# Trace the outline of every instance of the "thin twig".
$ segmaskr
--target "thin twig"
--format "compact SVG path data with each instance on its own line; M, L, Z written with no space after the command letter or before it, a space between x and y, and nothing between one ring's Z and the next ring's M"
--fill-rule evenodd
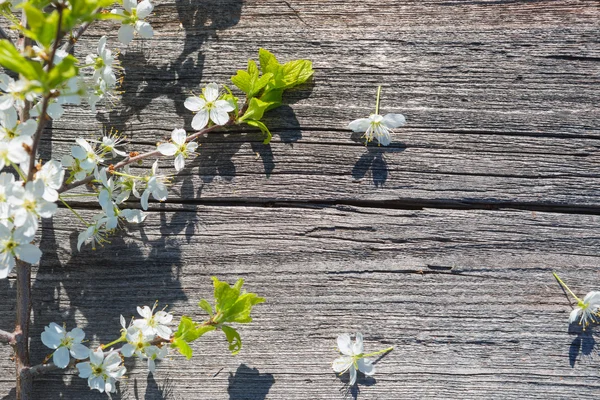
M81 25L73 35L72 33L69 39L63 46L62 50L68 53L71 51L76 43L89 27L94 21L95 20L92 20ZM98 13L102 10L99 8L93 13Z
M111 169L116 170L138 161L151 157L158 156L158 157L162 156L158 150L154 150L131 157L127 157L123 160L113 166ZM58 191L60 194L80 186L90 183L94 178L93 174L81 180L68 184L64 184ZM186 142L191 141L206 133L210 132L220 127L231 125L233 122L233 117L224 125L214 125L194 133L186 138Z
M2 27L0 27L0 37L8 41L14 46L16 47L15 43L13 41L8 35Z
M14 343L15 339L15 335L13 331L13 333L2 330L0 330L0 343L10 344Z

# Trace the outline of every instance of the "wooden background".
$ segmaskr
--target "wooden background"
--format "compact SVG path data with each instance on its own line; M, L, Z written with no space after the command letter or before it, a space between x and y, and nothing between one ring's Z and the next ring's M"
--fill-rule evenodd
M314 61L315 81L286 96L287 106L270 113L268 123L275 135L270 146L261 145L259 134L239 128L201 138L198 158L178 178L167 203L154 205L145 225L128 229L103 248L75 250L80 223L62 208L52 221L44 221L40 240L46 255L36 273L34 288L33 362L40 362L47 353L38 336L50 321L83 327L93 343L108 342L119 333L119 314L134 315L135 306L160 301L178 315L201 316L197 300L211 296L211 275L231 281L243 276L249 289L265 296L268 302L256 308L254 323L241 329L245 347L237 357L229 356L223 336L211 333L193 347L196 355L190 363L177 355L159 365L156 376L148 376L144 363L133 363L116 399L427 399L588 399L600 395L598 350L593 335L568 330L569 301L550 273L556 270L578 295L599 288L600 204L598 200L600 129L600 5L598 1L319 0L179 1L158 1L151 18L156 37L122 48L121 60L127 72L122 102L95 115L73 107L47 134L42 148L46 157L66 154L76 137L96 138L105 126L122 129L137 150L147 149L179 127L190 129L191 114L183 106L184 98L201 83L224 82L263 46L284 61L306 57ZM359 391L349 392L331 370L338 333L363 331L368 352L393 345L396 349L378 362L373 379L359 378ZM344 126L372 112L377 84L383 85L382 111L406 114L408 125L397 131L390 147L365 146ZM35 381L38 399L101 399L107 396L90 391L82 378L56 373ZM14 281L0 280L1 328L10 327L14 318ZM13 370L9 347L0 348L0 395L12 400ZM83 57L103 33L116 43L115 25L96 25L75 52ZM80 213L91 217L98 205L79 203Z

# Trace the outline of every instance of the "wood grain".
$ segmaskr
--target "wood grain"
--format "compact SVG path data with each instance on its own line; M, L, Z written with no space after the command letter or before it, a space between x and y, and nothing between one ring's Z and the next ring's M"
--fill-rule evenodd
M600 7L591 1L358 1L191 0L157 2L152 21L156 37L120 50L127 73L122 101L96 115L70 107L62 120L54 122L41 147L44 159L66 154L77 136L93 138L113 126L125 132L135 149L147 150L179 127L190 128L191 114L182 106L185 97L208 81L223 83L263 46L282 59L311 58L316 68L314 83L287 94L288 107L272 112L267 122L275 134L271 146L261 145L259 135L242 127L202 138L199 154L188 171L177 177L168 204L154 204L145 225L129 228L103 249L75 251L79 222L62 208L52 221L44 221L40 240L46 256L36 273L32 357L38 363L47 353L38 339L44 325L52 321L83 326L93 344L110 341L119 331L119 314L132 315L136 306L159 299L176 313L200 317L198 299L211 296L210 276L246 279L248 289L267 296L267 303L257 307L254 323L241 329L245 349L236 357L228 356L225 340L216 334L197 343L192 363L177 356L159 365L155 378L149 377L142 362L133 365L116 398L129 399L414 399L565 399L591 398L599 394L597 349L592 335L568 331L569 302L550 273L556 270L578 295L597 288L600 204L597 196L600 135L598 88L600 81ZM360 393L349 393L331 370L337 334L361 330L365 335L367 352L393 345L396 349L378 362L374 380L359 380ZM345 128L349 121L372 113L376 85L383 84L382 111L405 113L409 123L395 134L391 147L365 146ZM35 382L38 399L105 399L74 375L49 374ZM14 280L0 281L0 328L7 329L14 321ZM8 347L0 347L0 396L12 400L13 368ZM96 24L74 52L83 56L104 33L114 44L115 28ZM90 217L98 205L74 202L82 214Z

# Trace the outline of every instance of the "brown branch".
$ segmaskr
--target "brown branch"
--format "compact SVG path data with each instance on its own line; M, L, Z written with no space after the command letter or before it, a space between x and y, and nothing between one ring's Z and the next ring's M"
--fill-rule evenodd
M16 337L14 332L9 332L2 330L0 330L0 343L9 344L14 344Z
M30 377L22 374L22 371L29 367L29 329L31 309L31 266L21 261L17 261L16 269L17 277L17 292L16 311L17 317L15 331L15 358L17 382L17 400L28 400L32 399L31 395L32 389L32 381Z
M127 157L112 167L112 169L116 170L138 161L155 156L162 157L161 153L157 150L153 150L133 157ZM90 183L94 178L93 174L81 180L68 184L64 184L58 191L60 194L80 186ZM233 117L224 125L214 125L199 131L187 137L186 142L191 141L206 133L210 132L220 127L231 125L233 122Z
M72 33L68 41L63 46L62 50L68 53L71 51L76 43L89 27L95 20L93 20L83 24L76 30L74 34ZM94 13L98 13L102 10L99 8Z

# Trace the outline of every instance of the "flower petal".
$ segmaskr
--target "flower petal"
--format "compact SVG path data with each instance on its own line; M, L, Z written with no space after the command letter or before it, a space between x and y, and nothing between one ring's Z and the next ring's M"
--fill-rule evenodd
M135 28L141 37L144 38L148 39L153 37L154 32L152 27L148 22L142 21L137 21L135 27Z
M157 149L162 155L169 156L174 156L177 151L177 146L171 143L161 143L157 148Z
M82 329L78 328L73 328L67 335L67 336L73 338L74 342L80 343L85 337L85 333Z
M366 375L368 376L372 376L375 372L375 367L370 359L362 358L357 361L358 369Z
M338 336L337 341L338 348L341 353L347 356L353 356L351 343L351 339L349 334L342 334Z
M56 366L62 369L66 368L68 366L70 359L69 349L68 348L63 346L59 348L54 352L53 357L53 361Z
M229 120L229 114L221 109L217 108L214 108L210 110L210 119L217 125L225 125Z
M370 120L367 118L361 118L363 119L358 119L353 121L348 125L348 129L349 129L355 132L365 132L368 128L370 124Z
M187 137L186 131L183 129L174 129L171 136L173 142L179 145L183 145L184 144Z
M137 17L141 19L143 19L150 15L153 9L153 5L151 4L149 0L145 0L137 4Z
M79 372L79 377L83 378L87 378L88 377L92 374L92 370L90 362L84 362L76 364L76 366Z
M119 29L118 34L118 38L120 42L126 45L130 43L133 40L134 36L134 28L132 25L124 24Z
M382 124L391 129L397 128L402 126L406 124L406 120L404 115L400 114L395 114L389 113L391 114L387 114L383 117Z
M80 343L76 343L71 346L70 352L72 356L76 359L80 360L88 358L90 354L90 349Z
M195 112L199 111L205 107L206 103L206 101L196 96L192 97L189 97L185 99L184 106L189 110Z
M364 352L363 337L362 333L358 332L357 331L355 341L352 346L353 354L356 355L362 354Z
M332 367L335 373L342 373L346 371L352 364L353 360L352 357L348 356L341 356L334 360Z
M214 102L217 100L219 93L218 85L215 83L209 83L204 89L203 93L206 100L206 101L210 102Z
M34 264L38 263L42 255L41 250L36 246L32 244L22 244L14 249L15 255L21 260L26 262L30 264Z
M349 370L350 379L349 382L349 386L353 386L356 382L357 374L357 372L354 366L355 365L352 365Z
M175 158L174 162L174 166L176 171L178 172L182 170L184 168L185 164L185 157L181 153Z
M191 124L194 129L196 130L200 130L204 128L207 124L209 119L209 114L207 110L205 109L201 109L194 117Z

